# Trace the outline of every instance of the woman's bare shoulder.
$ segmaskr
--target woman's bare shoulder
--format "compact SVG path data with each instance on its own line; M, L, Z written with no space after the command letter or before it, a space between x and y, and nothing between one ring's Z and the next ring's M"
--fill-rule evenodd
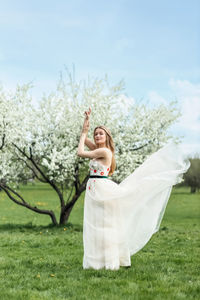
M104 150L105 148L105 153L110 156L112 156L112 152L109 148L105 147Z

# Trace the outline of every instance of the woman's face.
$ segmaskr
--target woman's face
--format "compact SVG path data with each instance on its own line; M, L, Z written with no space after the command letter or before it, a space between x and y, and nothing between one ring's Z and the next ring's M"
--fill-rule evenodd
M94 140L96 145L99 145L106 144L106 133L103 129L99 128L98 127L95 131L94 136Z

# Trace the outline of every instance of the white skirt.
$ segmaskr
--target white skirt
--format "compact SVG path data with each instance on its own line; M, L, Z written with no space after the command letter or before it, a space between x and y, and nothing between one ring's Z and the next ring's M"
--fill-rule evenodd
M130 256L134 254L144 247L154 233L158 231L173 186L181 181L183 175L188 169L190 165L189 161L183 154L180 147L172 142L163 147L159 150L151 155L131 174L118 184L109 179L100 178L96 178L93 190L88 188L93 179L89 179L87 184L84 205L83 243L84 247L83 268L85 269L89 268L98 269L104 268L113 270L117 270L121 266L131 266Z

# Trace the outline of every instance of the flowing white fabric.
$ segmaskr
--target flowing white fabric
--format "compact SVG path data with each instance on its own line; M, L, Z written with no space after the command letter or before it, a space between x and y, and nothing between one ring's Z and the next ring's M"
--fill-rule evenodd
M188 159L183 155L181 148L172 142L166 145L151 155L131 174L118 184L107 178L90 178L87 183L84 205L83 242L84 248L83 269L91 268L96 269L104 268L113 270L117 270L121 266L131 266L130 256L134 254L144 247L154 233L159 229L172 188L172 186L180 182L184 173L188 170L190 163ZM109 168L94 160L90 160L90 175L108 176Z

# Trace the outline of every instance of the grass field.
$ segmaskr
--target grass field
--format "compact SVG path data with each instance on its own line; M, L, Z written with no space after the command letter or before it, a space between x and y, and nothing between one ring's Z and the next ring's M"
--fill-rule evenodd
M188 188L174 188L171 195L159 232L155 234L144 248L132 257L132 268L121 268L117 271L99 270L82 270L82 264L83 248L82 241L83 197L77 202L70 217L68 225L56 228L49 225L50 221L49 217L34 213L13 203L1 192L0 197L0 300L24 299L26 300L81 299L139 299L146 300L151 299L155 300L160 299L200 299L200 253L199 248L200 226L200 194L190 194ZM22 188L22 192L26 199L36 202L38 206L45 208L52 207L59 213L58 200L53 192L43 185L35 186L30 185Z

